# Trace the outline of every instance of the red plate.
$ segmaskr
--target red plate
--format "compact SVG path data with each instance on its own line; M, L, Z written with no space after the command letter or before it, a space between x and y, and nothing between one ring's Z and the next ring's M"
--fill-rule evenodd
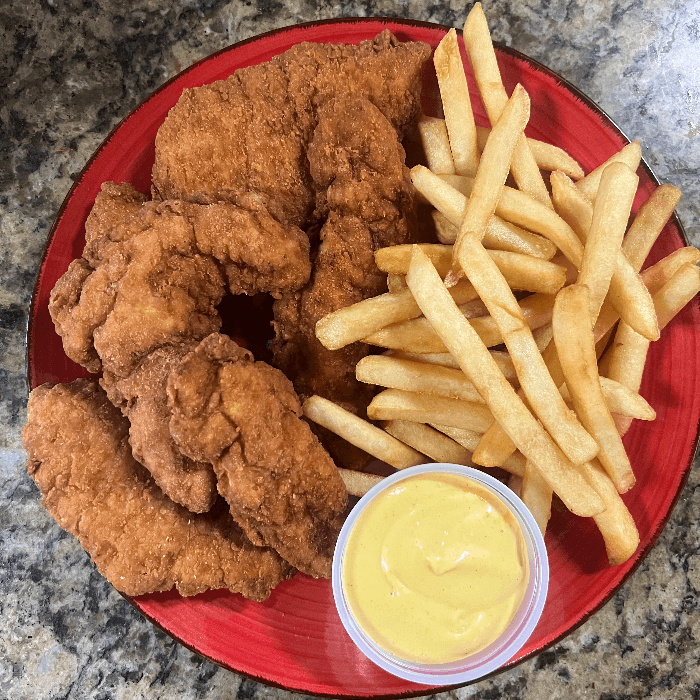
M640 531L641 545L636 556L621 567L608 567L603 543L591 520L579 519L560 509L555 511L546 537L552 580L544 613L531 639L509 666L534 655L565 636L602 606L647 555L670 515L688 475L697 443L700 412L700 312L695 301L666 329L661 339L651 346L641 391L658 413L656 421L647 425L637 420L624 439L639 483L625 498ZM223 666L257 680L296 691L342 697L426 695L432 689L395 678L366 660L346 635L333 604L330 582L313 580L300 574L279 586L267 601L259 605L227 592L210 592L186 600L175 593L142 596L129 601L145 616L183 644ZM103 181L129 181L146 193L149 189L156 131L184 89L227 77L235 69L265 61L301 41L358 43L388 28L401 40L420 40L435 47L447 29L433 24L396 20L354 19L302 25L275 31L230 47L198 63L164 85L116 127L86 165L63 204L50 235L34 294L28 338L29 381L32 387L47 381L68 381L86 372L66 358L46 309L51 288L73 259L81 254L84 241L84 222ZM627 142L623 134L595 104L552 72L510 48L498 48L498 60L508 92L520 81L532 98L532 114L527 134L565 148L589 171ZM662 233L650 256L651 263L686 244L680 223L674 218ZM646 165L640 168L640 186L635 206L646 200L658 182ZM430 69L426 71L425 108L429 114L436 108L436 80ZM475 90L477 120L487 124Z

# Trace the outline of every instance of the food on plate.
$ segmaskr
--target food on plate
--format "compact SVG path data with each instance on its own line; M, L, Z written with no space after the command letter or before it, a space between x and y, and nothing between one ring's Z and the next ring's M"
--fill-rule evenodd
M226 281L234 293L270 292L277 295L305 284L310 272L308 239L297 227L278 225L253 197L246 200L245 207L226 203L199 205L180 202L148 202L129 184L104 183L86 224L86 245L81 258L72 262L66 274L59 280L51 294L49 309L68 356L94 373L102 369L122 378L128 376L143 358L158 347L191 339L200 339L220 328L221 320L216 307L224 296Z
M635 477L621 439L634 417L653 421L656 412L638 393L650 340L700 291L699 251L690 247L676 251L639 275L643 263L678 201L681 192L669 185L660 186L631 218L641 151L634 141L586 175L567 154L544 148L523 136L530 100L519 85L509 98L503 87L483 12L477 2L465 23L464 43L492 128L476 130L478 163L475 169L467 164L474 114L463 106L465 87L455 33L450 32L436 52L436 68L445 118L423 117L418 126L430 170L420 163L410 170L415 187L432 206L437 239L443 244L397 245L377 252L377 265L395 277L388 293L336 311L317 322L317 337L329 347L339 347L372 327L364 342L391 349L387 356L369 356L356 364L357 379L387 387L368 406L368 417L390 421L384 429L437 460L433 427L467 450L476 464L511 470L510 482L530 507L542 532L546 530L554 494L574 513L591 516L601 532L611 565L620 564L633 556L640 540L633 519L619 495L632 487ZM549 293L549 304L539 294L514 294L513 289L533 290L530 284L514 283L515 273L498 258L512 254L514 250L527 265L543 263L561 271ZM487 347L505 342L510 380L504 377ZM552 195L545 189L538 169L550 163ZM528 317L524 310L540 297L537 320ZM468 289L471 299L462 304L450 291ZM473 407L488 411L480 424ZM512 175L517 189L506 181Z
M312 576L330 577L332 554L347 503L346 490L335 465L302 417L301 405L290 381L278 370L262 362L255 362L251 353L222 334L212 334L199 343L170 373L167 380L168 405L171 411L170 427L173 438L182 452L191 459L212 463L217 477L219 491L228 503L233 517L254 544L271 547L296 568Z
M457 473L430 472L410 476L379 492L361 511L353 525L342 553L342 588L347 605L360 628L381 648L402 659L429 664L449 663L477 653L495 641L504 631L520 607L530 580L530 564L522 530L514 515L501 499L476 481Z
M341 97L326 102L318 111L318 124L307 150L311 176L320 190L316 202L317 210L327 217L320 231L320 244L315 256L312 275L307 285L282 297L273 306L276 337L272 344L273 364L290 376L302 400L314 394L330 398L361 415L371 396L371 390L358 383L354 375L355 363L369 352L367 346L359 343L349 345L338 351L328 351L315 336L316 322L329 313L385 290L386 276L375 267L374 252L381 247L405 242L409 235L410 220L413 214L413 190L405 163L405 153L389 120L368 99Z
M69 384L42 385L31 392L28 408L28 420L23 430L23 440L28 453L28 470L42 493L44 506L62 527L76 536L99 570L120 591L131 596L174 588L188 597L210 589L227 588L254 600L265 600L276 585L293 574L294 569L273 550L254 546L228 513L222 499L207 514L194 514L165 496L142 466L133 459L127 439L129 423L107 398L95 379L79 379Z
M120 378L108 372L104 373L100 381L112 403L120 409L129 422L129 440L134 458L146 467L158 485L169 498L196 513L206 512L213 506L218 494L215 474L212 465L206 461L193 460L182 454L170 434L170 411L168 406L166 388L168 376L187 353L194 349L198 342L193 340L158 348L148 355L128 377Z
M306 155L319 120L319 111L328 101L340 96L373 103L401 136L418 115L422 85L421 69L431 53L428 45L416 42L400 42L387 30L373 40L363 41L359 46L305 43L297 45L266 63L240 69L226 79L185 91L158 131L153 179L154 196L160 200L177 199L200 203L226 201L248 192L260 197L267 209L278 221L295 224L305 230L321 218L317 208L317 187Z

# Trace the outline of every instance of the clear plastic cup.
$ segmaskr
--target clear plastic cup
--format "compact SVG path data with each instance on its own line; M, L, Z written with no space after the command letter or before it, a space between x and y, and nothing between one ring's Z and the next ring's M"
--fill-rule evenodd
M478 470L460 465L440 463L430 463L402 470L383 480L362 497L351 513L340 532L333 560L332 583L334 598L342 623L355 644L369 659L383 669L403 679L430 685L449 685L470 682L490 673L513 658L531 635L540 617L546 600L549 577L549 567L545 543L534 518L520 499L508 488L496 479ZM519 609L503 633L492 643L482 650L457 661L441 664L424 664L399 658L379 646L358 624L347 602L343 585L343 562L348 538L358 518L372 499L401 480L425 473L444 473L465 476L489 491L506 505L520 526L526 545L529 562L529 581Z

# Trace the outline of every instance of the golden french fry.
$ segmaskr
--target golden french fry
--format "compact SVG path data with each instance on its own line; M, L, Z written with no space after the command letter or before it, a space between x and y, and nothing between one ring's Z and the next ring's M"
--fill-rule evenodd
M610 565L619 565L628 560L635 552L639 544L639 536L637 528L629 511L619 495L614 485L598 461L593 461L579 467L587 481L597 491L605 506L605 511L592 517L603 537Z
M302 408L306 417L331 431L373 456L398 469L402 469L426 462L424 456L397 440L376 426L362 419L330 401L318 396L312 396L305 400Z
M356 366L356 376L358 380L369 384L473 402L483 403L482 398L461 370L421 362L378 355L370 355L360 360Z
M338 471L345 485L347 493L352 496L361 497L365 495L369 490L382 481L384 477L369 473L356 471L339 467Z
M675 251L648 268L641 273L641 277L646 287L652 295L656 294L673 276L681 266L687 263L695 265L700 263L700 250L692 246L686 246Z
M508 175L515 146L529 119L530 105L529 97L521 85L517 85L512 95L503 108L490 134L481 157L465 212L453 251L453 265L445 280L446 286L453 286L463 275L459 262L459 250L464 237L475 234L480 242L485 234L488 221L494 214L504 185Z
M606 167L602 173L595 203L591 225L586 241L577 284L588 286L590 298L592 322L595 323L606 295L615 269L617 257L624 236L639 178L630 168L623 163L615 162Z
M671 216L681 196L680 190L672 185L668 184L663 184L656 188L647 201L642 204L630 226L622 245L622 250L633 268L638 272L644 263L653 245Z
M432 424L433 427L447 435L471 452L473 453L482 436L474 431L437 424ZM524 476L526 460L520 452L515 452L504 460L500 467L510 473L521 477Z
M418 318L386 327L363 338L363 342L381 347L417 353L442 353L446 351L445 345L425 318ZM532 330L551 322L551 316L554 300L552 295L533 294L520 301L520 308L528 326ZM489 348L503 343L503 338L494 318L490 316L481 316L473 319L469 316L471 302L459 307L483 342ZM453 287L448 293L457 288Z
M503 375L480 338L459 311L431 263L419 249L415 249L407 278L408 285L424 314L486 402L496 420L504 425L520 451L535 464L553 489L572 512L586 517L601 512L603 505L600 498L568 460L546 432L527 409ZM435 420L429 423L449 424L451 422Z
M384 425L384 429L391 435L429 457L437 462L467 465L471 464L470 454L467 450L452 439L423 423L401 420L392 420Z
M405 276L397 274L389 273L387 276L387 288L390 293L393 293L407 289L407 286L405 282Z
M548 143L527 137L527 142L531 152L539 168L548 172L561 171L574 180L584 178L584 172L579 163L564 150ZM477 146L480 154L482 152L491 128L476 126ZM437 171L431 167L432 172L447 172L445 171Z
M594 338L590 321L590 298L588 288L580 283L563 289L557 296L553 318L554 340L561 365L576 413L585 427L597 442L599 447L598 457L619 493L624 493L634 485L635 479L629 460L612 416L606 405L599 380Z
M328 349L335 350L367 337L388 326L417 318L421 313L419 308L408 289L404 289L369 298L330 313L318 321L315 328L317 338ZM451 293L457 304L465 304L477 297L474 287L465 280L451 289Z
M520 492L520 497L533 516L542 534L544 535L551 513L552 489L537 469L531 462L527 461L525 468L525 473L522 478L522 482Z
M503 250L488 250L489 255L494 261L512 289L549 294L555 294L566 282L566 268L538 257ZM403 244L379 249L375 254L375 261L380 270L390 273L405 275L409 267L412 244ZM452 262L453 247L448 245L434 244L419 244L424 253L428 256L442 278L446 276Z
M612 163L618 162L623 163L629 167L635 173L641 161L641 146L636 140L624 147L576 183L577 187L591 202L595 202L602 174L606 167Z
M476 173L479 160L477 150L476 130L467 81L460 53L455 29L451 29L440 42L435 51L433 60L439 87L452 156L456 173L471 175Z
M506 105L508 97L503 85L486 19L480 3L476 2L469 14L463 29L464 42L479 90L491 124L494 127ZM551 206L549 195L536 162L530 150L525 135L521 134L514 152L511 167L514 178L520 189L547 206Z
M553 334L551 324L546 324L532 331L533 338L538 349L543 352L552 340Z
M455 359L449 352L439 353L427 353L421 354L408 352L397 350L389 350L387 356L403 359L412 360L425 363L440 365L456 369L459 369L459 365ZM499 368L507 379L512 382L518 381L514 366L509 354L505 351L489 350L492 356L496 362Z
M567 407L543 360L520 308L507 283L479 241L474 236L466 236L459 251L459 263L494 319L513 360L521 387L532 409L569 460L576 464L588 461L596 455L598 448L595 441Z
M418 123L418 130L428 166L434 173L455 173L455 166L450 146L446 125L444 120L437 118L422 116Z
M387 389L374 397L367 409L367 415L372 420L393 420L398 419L423 423L436 423L460 427L483 433L493 421L493 417L485 404L422 394L394 389Z
M621 249L616 251L616 257L612 276L610 282L606 304L612 304L620 316L636 330L649 339L658 338L658 326L651 296L637 273L639 268L633 268ZM552 187L552 197L556 211L569 223L582 242L586 243L593 218L593 204L582 194L571 180L561 173L552 173L551 179Z
M583 245L576 234L566 222L551 209L519 190L504 185L496 210L496 215L506 221L535 232L550 240L578 269L583 255ZM454 215L460 221L473 186L473 178L455 175L440 175L435 177L446 184L438 187L420 173L421 186L425 189L427 200L442 211L451 220ZM414 170L421 166L416 166L411 172L413 177ZM443 210L438 204L445 205ZM460 194L464 197L461 201Z
M655 421L656 413L646 400L637 393L618 381L611 379L606 376L600 376L599 378L603 395L607 406L611 413L647 421ZM562 397L567 401L571 401L571 395L565 383L561 388Z

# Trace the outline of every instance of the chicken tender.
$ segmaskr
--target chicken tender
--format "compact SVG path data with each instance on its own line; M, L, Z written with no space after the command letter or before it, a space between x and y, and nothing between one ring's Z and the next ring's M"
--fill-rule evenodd
M304 285L310 274L308 237L296 227L279 225L252 195L239 198L240 204L193 205L181 202L147 202L129 185L104 184L86 224L86 244L82 259L74 261L52 291L49 309L68 356L94 373L102 369L119 377L127 377L143 358L159 346L175 344L190 338L199 340L222 326L216 307L224 295L226 282L233 293L269 292L276 296Z
M311 280L301 290L285 295L273 305L276 337L272 345L273 364L293 379L295 388L303 400L315 394L331 399L356 413L363 412L372 395L372 387L356 381L355 364L369 352L365 344L355 343L339 350L329 351L316 339L315 324L328 313L379 293L386 287L386 275L377 269L373 254L378 248L405 242L408 238L413 208L413 191L403 149L390 122L370 101L360 98L344 97L330 100L319 110L317 127L308 149L310 171L317 188L317 209L326 220L321 232L321 243L316 253Z
M211 463L192 460L182 454L171 437L169 428L170 412L167 401L166 384L170 372L197 343L192 342L158 348L148 355L128 378L118 378L106 372L100 382L110 400L129 420L129 440L134 458L147 468L162 491L170 498L193 512L200 513L210 510L217 498L216 478Z
M219 491L229 504L232 514L254 544L272 547L287 561L301 571L316 577L330 577L333 552L347 503L346 489L335 465L301 417L301 406L289 380L279 371L262 362L254 362L252 354L222 334L212 334L201 342L169 375L167 390L172 413L171 432L181 451L192 459L211 462L217 475Z
M397 41L387 30L372 41L363 41L360 46L302 43L266 63L241 69L225 80L185 91L158 131L153 179L154 199L179 199L200 203L231 201L241 193L254 192L278 221L294 224L305 230L314 221L315 191L306 156L306 149L317 123L317 111L329 100L341 94L363 97L375 104L395 129L401 132L416 118L420 110L421 70L431 53L427 44Z
M120 591L131 596L176 588L183 595L192 595L214 588L227 588L254 600L264 600L276 584L293 574L293 569L271 549L254 546L220 503L207 514L197 515L174 503L163 494L140 464L133 459L127 440L128 422L110 402L95 380L77 379L69 385L40 386L30 394L27 423L22 434L28 456L27 469L42 493L44 506L63 528L76 536L99 570Z

